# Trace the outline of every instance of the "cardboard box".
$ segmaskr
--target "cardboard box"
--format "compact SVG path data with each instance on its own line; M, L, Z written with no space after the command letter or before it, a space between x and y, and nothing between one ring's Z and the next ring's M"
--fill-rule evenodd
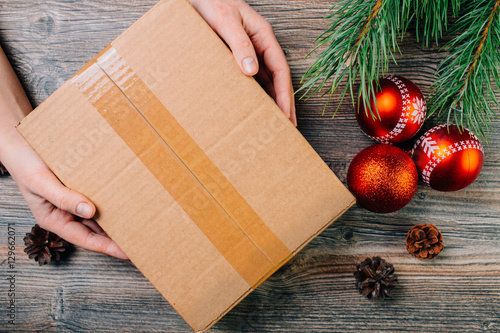
M205 331L350 207L355 201L351 195L254 79L243 75L227 47L185 0L166 0L160 2L114 41L27 117L17 128L64 184L88 196L97 206L96 221L195 331Z

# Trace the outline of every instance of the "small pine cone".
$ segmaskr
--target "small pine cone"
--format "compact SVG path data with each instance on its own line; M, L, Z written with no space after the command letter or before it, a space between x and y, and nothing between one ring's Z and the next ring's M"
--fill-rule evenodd
M407 251L419 259L432 259L438 255L444 247L443 242L443 236L434 224L417 224L408 232L406 240L406 247Z
M396 286L397 277L394 273L394 269L393 265L388 263L379 257L366 258L361 264L357 266L357 270L354 274L357 281L356 286L362 295L370 299L379 299L383 300L391 294L391 290Z
M7 170L3 165L3 164L0 163L0 176L7 175L8 175L8 171Z
M55 234L42 228L37 223L32 229L30 233L26 233L24 240L26 246L24 250L29 256L29 258L38 261L39 265L50 264L52 258L56 261L60 260L60 253L65 251L69 244L64 240Z

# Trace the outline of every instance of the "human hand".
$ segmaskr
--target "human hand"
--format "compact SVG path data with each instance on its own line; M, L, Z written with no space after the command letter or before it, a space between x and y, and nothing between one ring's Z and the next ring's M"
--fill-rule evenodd
M95 221L90 220L95 213L95 208L91 201L81 194L71 190L62 185L56 177L16 130L15 125L30 112L32 108L20 83L1 47L0 48L0 141L0 159L14 179L39 225L43 228L56 234L69 242L89 250L103 253L123 259L129 259L103 231Z
M122 259L128 259L121 249L110 239L92 218L95 213L95 207L90 200L81 194L65 187L61 183L34 151L24 142L19 141L19 146L14 149L9 149L9 154L3 154L3 162L16 182L23 196L39 225L43 228L56 234L69 242L85 249L110 255Z
M285 55L282 50L269 23L246 3L242 0L188 0L214 30L228 45L241 69L246 75L255 76L267 92L276 102L281 109L294 125L297 125L294 96L290 70Z

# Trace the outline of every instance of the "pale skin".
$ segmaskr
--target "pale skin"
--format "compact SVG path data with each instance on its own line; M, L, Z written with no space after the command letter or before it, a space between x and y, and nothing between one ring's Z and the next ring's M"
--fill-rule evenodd
M14 128L32 109L24 91L17 77L2 50L0 49L0 149L0 159L15 181L39 225L43 228L55 233L69 242L88 250L103 253L122 259L128 259L124 252L110 239L92 218L96 212L94 204L83 195L62 185L56 177ZM193 6L228 45L232 51L235 59L244 74L256 77L261 84L293 124L297 125L291 77L286 58L269 23L242 0L189 0Z

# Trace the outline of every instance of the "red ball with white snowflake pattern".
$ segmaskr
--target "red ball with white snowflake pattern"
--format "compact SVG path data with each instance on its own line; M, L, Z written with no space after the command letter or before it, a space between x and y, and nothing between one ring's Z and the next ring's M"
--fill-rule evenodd
M411 155L421 175L424 182L432 188L441 191L454 191L462 189L468 186L477 178L481 171L484 161L484 153L482 145L476 136L469 130L465 128L461 131L456 125L448 125L444 124L433 127L419 138L412 149Z
M364 133L370 138L380 143L398 143L403 142L411 138L419 131L423 124L427 113L427 109L425 100L419 88L412 82L404 77L391 75L379 79L380 88L376 88L376 109L373 96L370 101L375 118L371 114L367 107L364 103L358 103L358 111L356 115L358 123Z

